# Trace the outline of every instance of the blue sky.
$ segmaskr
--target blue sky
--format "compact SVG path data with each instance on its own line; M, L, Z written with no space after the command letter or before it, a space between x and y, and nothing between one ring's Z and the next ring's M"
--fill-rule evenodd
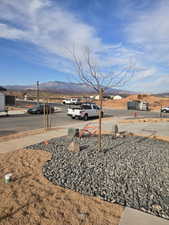
M169 91L169 5L169 0L163 0L85 0L66 0L62 1L56 0L0 0L0 85L19 84L30 84L34 83L38 80L42 82L58 80L61 81L70 81L72 76L76 74L72 63L72 59L69 53L74 49L79 56L83 56L83 49L87 46L92 50L99 66L115 73L127 67L131 62L135 71L134 76L123 88L128 90L132 90L151 93Z

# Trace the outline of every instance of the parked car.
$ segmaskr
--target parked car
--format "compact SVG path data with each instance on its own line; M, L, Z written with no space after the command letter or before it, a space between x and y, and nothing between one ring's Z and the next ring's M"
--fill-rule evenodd
M72 104L76 105L80 104L80 99L76 98L72 98L70 99L65 99L63 100L63 104L68 104L68 105Z
M82 119L86 121L88 120L88 118L94 117L98 117L99 115L100 108L94 103L84 103L79 106L81 107L69 108L68 110L67 115L72 117L72 119L79 118L77 119ZM102 114L102 118L103 116L103 111L101 112Z
M44 113L44 109L45 107L45 112L48 113L54 113L54 107L50 105L45 105L45 106L44 108L44 104L39 104L41 105L38 105L34 107L27 110L28 113L31 114L43 114Z
M169 113L169 107L163 107L162 109L161 107L161 112L168 113Z

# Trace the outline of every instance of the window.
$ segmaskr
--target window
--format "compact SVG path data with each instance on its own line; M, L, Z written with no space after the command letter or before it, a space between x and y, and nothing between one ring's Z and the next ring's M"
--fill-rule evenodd
M91 109L91 105L82 105L82 109Z
M93 108L97 110L101 109L96 105L93 105Z

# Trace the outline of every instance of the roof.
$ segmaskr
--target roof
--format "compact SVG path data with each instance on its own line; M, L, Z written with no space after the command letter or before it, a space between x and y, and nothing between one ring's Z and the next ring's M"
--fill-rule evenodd
M6 89L1 86L0 87L0 91L7 91L7 89Z

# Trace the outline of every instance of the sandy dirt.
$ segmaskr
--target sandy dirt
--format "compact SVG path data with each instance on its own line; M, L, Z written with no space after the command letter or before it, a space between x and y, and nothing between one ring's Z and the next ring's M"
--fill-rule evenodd
M19 150L11 153L0 154L0 194L1 198L0 205L0 225L78 225L117 225L124 209L119 205L106 202L93 197L85 196L75 192L60 187L52 184L46 179L43 176L41 170L43 164L51 158L51 154L40 150L33 151L29 150ZM9 172L13 174L13 181L8 184L4 184L4 175Z
M168 123L169 123L169 119L165 118L148 118L144 119L133 119L127 120L129 119L121 120L120 119L119 123L136 123L136 127L138 123L150 123L150 127L151 127L151 123L157 123L159 122L164 123L162 122L166 123L166 126L168 126L167 122ZM165 136L149 135L144 135L139 133L135 134L133 134L131 133L130 135L142 136L155 139L159 140L168 141L169 143L169 136Z
M169 122L169 119L167 118L145 118L143 119L128 119L120 120L119 123L142 123L146 122L151 123L166 122Z
M48 131L55 130L59 130L59 128L49 128L48 130L41 128L43 129L38 129L26 131L15 133L17 134L12 134L0 137L0 142L4 142L14 139L22 138L27 136L30 135L42 134Z
M26 108L21 108L13 106L8 106L8 111L11 110L9 111L18 110L19 111L26 110Z
M130 101L135 100L139 100L147 102L150 104L150 109L153 111L159 111L161 107L165 107L169 105L169 98L159 97L154 96L150 95L131 95L125 98L120 99L122 100L106 100L103 102L103 106L106 107L108 107L116 109L126 109L127 107L127 102Z

